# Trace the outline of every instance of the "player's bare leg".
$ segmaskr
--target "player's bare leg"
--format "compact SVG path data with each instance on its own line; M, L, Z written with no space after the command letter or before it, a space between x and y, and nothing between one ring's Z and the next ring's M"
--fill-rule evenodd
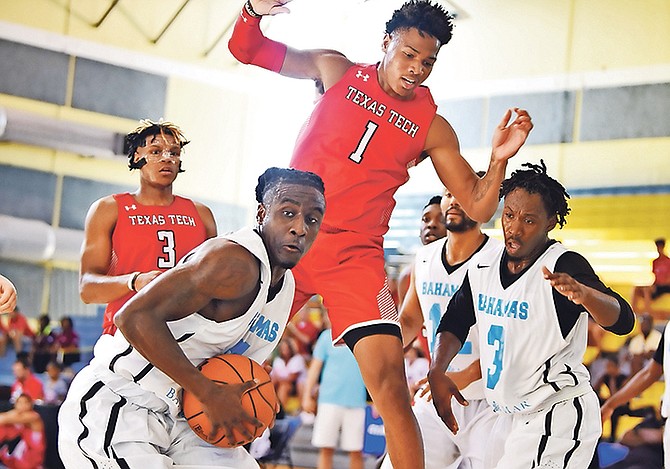
M354 346L354 353L365 383L376 407L384 422L387 449L393 465L394 469L423 469L425 465L423 458L423 445L419 428L411 408L411 403L404 370L404 356L400 339L392 335L377 334L361 338Z

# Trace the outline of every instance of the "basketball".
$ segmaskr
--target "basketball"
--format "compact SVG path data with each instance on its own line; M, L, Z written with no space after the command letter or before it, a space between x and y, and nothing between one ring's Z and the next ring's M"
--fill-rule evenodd
M209 419L202 409L202 404L191 394L184 389L183 396L183 409L184 415L193 431L202 439L213 445L226 448L245 445L260 436L273 421L278 400L272 383L268 374L260 364L243 355L223 354L211 358L198 365L199 370L207 377L216 383L223 384L239 384L257 378L262 383L256 388L243 394L241 402L242 406L247 413L261 421L264 425L254 431L250 426L248 431L252 432L252 438L246 440L239 432L235 431L233 436L225 435L223 429L219 429L214 438L208 438L212 427Z

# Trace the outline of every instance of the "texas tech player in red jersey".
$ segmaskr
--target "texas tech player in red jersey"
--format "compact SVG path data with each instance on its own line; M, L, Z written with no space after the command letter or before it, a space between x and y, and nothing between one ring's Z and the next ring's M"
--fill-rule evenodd
M130 193L112 195L118 206L117 222L112 237L112 256L109 275L121 275L136 271L141 272L163 271L175 266L177 261L207 238L206 227L193 201L175 195L173 203L167 206L143 205L138 203ZM106 308L103 323L103 333L113 334L116 329L113 321L114 315L126 301L136 293L131 290L125 295L109 303Z
M156 123L146 120L134 131L127 135L129 164L131 170L138 169L140 173L140 187L136 192L106 196L92 204L87 215L80 271L80 296L85 303L108 303L103 322L103 333L113 334L116 329L113 322L114 315L127 300L162 272L174 266L185 254L208 238L216 236L216 226L211 210L204 205L172 194L172 185L181 169L181 149L188 143L178 127L169 123Z
M294 270L297 290L294 311L313 293L321 293L331 321L333 340L344 339L356 357L367 387L384 421L389 453L396 469L421 469L423 458L420 436L412 413L404 375L403 356L396 310L385 278L382 236L394 205L393 194L407 178L407 166L424 151L429 155L440 179L460 201L466 212L475 220L486 222L497 209L499 184L504 177L507 160L519 150L532 127L528 112L515 109L518 116L510 123L512 111L508 110L494 133L491 160L486 176L480 179L461 155L456 135L447 121L437 114L428 90L421 86L430 74L439 50L451 37L451 16L440 6L427 1L409 1L393 13L382 42L383 57L377 65L360 66L335 50L297 50L265 37L259 26L262 16L288 12L287 0L247 0L229 42L229 49L238 60L274 71L290 77L316 80L323 84L325 95L310 118L297 145L292 165L318 173L325 183L328 211L319 235L311 251Z

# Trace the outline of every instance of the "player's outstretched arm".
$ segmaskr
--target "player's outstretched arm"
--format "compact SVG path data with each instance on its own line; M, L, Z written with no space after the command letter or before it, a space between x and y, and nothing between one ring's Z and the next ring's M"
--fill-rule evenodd
M317 409L315 391L323 366L323 361L317 358L313 358L311 359L304 385L302 399L302 409L306 412L313 414L315 414Z
M233 56L242 63L255 65L293 78L320 80L326 90L342 77L344 73L353 63L339 52L332 50L300 50L288 47L286 44L267 38L260 29L260 21L263 16L289 12L285 0L255 0L246 2L235 25L228 47Z
M399 317L402 335L403 347L408 347L416 338L420 332L424 319L415 286L414 271L413 267L410 278L410 284L401 306Z
M452 433L456 434L459 428L451 407L451 398L455 397L458 402L462 405L468 405L468 403L462 395L453 381L447 376L446 372L450 363L463 345L460 341L452 332L445 331L437 334L433 357L428 374L428 379L433 400L433 403L440 417Z
M581 283L576 280L569 274L562 272L551 272L544 265L542 268L545 280L548 280L553 288L562 295L566 297L575 304L582 305L589 313L597 323L604 327L608 327L613 325L619 321L622 314L630 316L628 321L631 325L631 331L634 324L633 315L635 314L627 303L622 303L627 309L622 311L622 305L616 298ZM630 330L621 332L624 334L630 332Z
M464 209L472 219L484 223L490 220L498 207L500 186L504 178L508 159L515 155L525 141L532 127L532 122L527 111L515 108L516 118L511 122L512 110L507 111L494 133L491 158L485 177L479 178L461 154L457 137L451 125L441 116L437 114L431 125L427 137L425 150L430 156L439 178L450 191L459 201Z
M14 311L15 307L16 307L17 295L16 289L12 282L7 278L1 275L0 276L0 313L4 313Z
M202 404L213 425L213 434L223 427L228 435L234 427L246 438L251 436L246 425L261 426L261 422L246 413L241 405L241 395L261 383L251 381L234 385L218 385L202 375L186 356L168 328L167 323L190 315L196 312L209 319L219 322L239 316L253 300L257 291L260 274L258 261L249 251L234 243L217 237L204 242L187 260L163 274L124 305L115 317L116 325L133 347L155 366L195 396Z
M645 367L628 380L624 386L603 403L601 410L601 417L603 422L611 418L613 411L618 407L628 402L632 399L651 386L655 382L659 380L663 374L663 366L654 360L650 360Z

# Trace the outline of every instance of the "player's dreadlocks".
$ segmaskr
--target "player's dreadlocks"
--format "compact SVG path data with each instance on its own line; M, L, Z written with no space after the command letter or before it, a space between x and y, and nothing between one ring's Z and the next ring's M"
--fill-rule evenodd
M425 209L430 206L433 205L438 205L438 207L441 203L442 196L440 195L435 195L433 196L432 196L426 205L424 205L423 209Z
M142 168L146 163L146 159L141 159L136 162L134 160L134 156L138 148L146 146L146 136L161 135L164 139L167 135L171 135L182 148L189 143L182 131L178 126L170 122L159 120L159 122L154 122L148 119L143 119L135 130L127 134L125 138L126 142L127 154L129 161L128 166L130 170ZM179 172L183 172L180 161L179 168Z
M256 198L257 202L267 204L270 202L269 198L279 184L284 182L288 183L304 185L312 187L316 189L323 195L325 191L324 184L321 178L315 173L293 169L270 167L258 179L258 183L255 190Z
M391 19L386 24L386 33L390 34L399 29L404 29L415 28L438 39L441 45L447 44L450 40L452 36L453 24L453 16L446 11L443 7L426 0L409 0L399 9L394 12Z
M562 228L566 222L566 217L570 211L567 201L570 197L565 188L556 180L547 175L546 166L543 160L540 160L540 165L525 163L521 165L530 169L526 170L515 170L510 177L502 182L500 193L501 199L517 188L522 188L532 194L536 193L540 195L546 210L550 214L557 214L559 228Z

